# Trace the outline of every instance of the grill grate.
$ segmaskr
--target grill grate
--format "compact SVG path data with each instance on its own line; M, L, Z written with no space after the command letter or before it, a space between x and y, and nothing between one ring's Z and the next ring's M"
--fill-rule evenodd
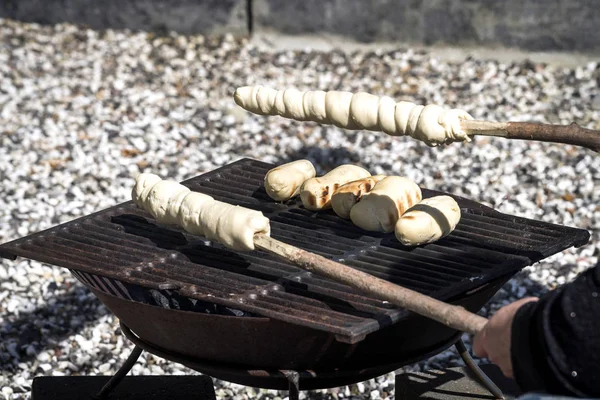
M341 340L352 343L360 340L367 334L397 321L406 315L405 311L392 305L360 294L345 286L311 274L264 252L236 253L175 227L160 226L145 212L127 202L116 206L0 246L0 256L13 259L18 256L153 289L174 290L184 296L333 333ZM472 201L456 197L462 209L462 218L456 229L450 236L433 244L412 249L405 248L390 234L365 232L330 211L315 213L304 209L298 199L284 204L274 202L267 196L263 186L264 174L274 166L253 160L245 159L184 182L190 189L208 194L219 200L261 211L271 220L272 236L285 242L344 263L362 271L445 301L449 301L502 276L513 274L524 267L572 246L584 245L590 237L587 231L502 214ZM423 189L424 198L440 193Z

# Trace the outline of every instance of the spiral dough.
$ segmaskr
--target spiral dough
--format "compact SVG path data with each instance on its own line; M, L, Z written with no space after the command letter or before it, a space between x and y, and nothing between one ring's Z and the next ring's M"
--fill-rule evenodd
M270 235L270 224L268 219L260 212L214 200L211 196L191 191L186 187L174 181L164 180L153 174L144 173L139 175L132 191L132 199L136 205L150 213L158 223L167 224L177 224L189 233L206 237L210 240L214 240L234 250L247 251L255 249L253 239L255 234L260 233Z
M432 147L459 141L470 141L470 138L460 125L460 121L473 119L467 112L457 109L445 109L436 105L418 105L405 101L395 102L392 98L385 96L380 97L368 93L360 92L355 94L341 91L310 91L302 92L295 89L278 90L261 86L247 86L238 88L234 94L234 100L241 107L253 113L261 115L276 115L300 121L310 121L326 124L331 124L348 130L359 130L382 131L393 136L407 135L423 142Z

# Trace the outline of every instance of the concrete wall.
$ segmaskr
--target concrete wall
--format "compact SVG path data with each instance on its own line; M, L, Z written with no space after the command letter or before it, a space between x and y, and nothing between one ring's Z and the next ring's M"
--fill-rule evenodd
M254 20L256 30L277 31L290 34L325 33L342 35L363 42L380 41L395 41L428 45L439 44L464 45L495 45L532 50L600 51L600 1L596 0L371 0L254 0Z
M214 34L229 32L239 35L248 35L248 27L247 0L0 0L0 17L25 21L51 24L61 22L68 22L86 25L94 29L117 28L128 28L134 30L145 30L162 32L172 30L187 34L193 33Z
M292 34L337 34L360 42L389 41L425 45L439 44L513 47L528 50L559 50L588 52L600 52L600 0L0 0L0 17L43 23L70 22L88 25L93 28L125 28L157 31L174 30L183 33L198 33L207 34L229 32L240 35L248 34L250 25L256 31Z

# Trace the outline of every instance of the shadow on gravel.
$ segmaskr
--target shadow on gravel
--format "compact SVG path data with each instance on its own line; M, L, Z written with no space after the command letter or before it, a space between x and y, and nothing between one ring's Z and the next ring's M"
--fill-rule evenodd
M347 163L361 165L361 160L358 154L350 151L346 148L340 147L333 147L323 148L315 146L306 146L297 150L288 152L281 157L279 163L285 163L301 159L308 159L314 164L318 174L323 174L340 165Z
M48 285L49 293L44 295L45 304L29 312L22 312L16 317L4 314L0 326L0 373L4 371L14 371L19 363L34 361L40 353L46 350L53 349L58 357L63 351L60 342L81 332L85 326L93 324L100 318L110 313L101 302L84 286L78 282L74 283L69 282L63 283L61 289L66 289L66 293L55 296L50 292L58 289L58 285L52 282ZM43 374L43 370L35 370L33 374ZM70 346L78 346L74 341ZM52 362L48 360L39 363ZM75 360L69 360L76 364Z

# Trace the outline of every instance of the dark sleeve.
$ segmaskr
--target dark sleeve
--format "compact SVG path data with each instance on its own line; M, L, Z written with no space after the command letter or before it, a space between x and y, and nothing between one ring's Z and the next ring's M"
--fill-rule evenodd
M600 397L600 263L595 267L587 270L572 282L542 296L539 302L527 303L519 309L513 321L511 339L511 356L515 379L524 392L542 392L561 395L585 397Z

